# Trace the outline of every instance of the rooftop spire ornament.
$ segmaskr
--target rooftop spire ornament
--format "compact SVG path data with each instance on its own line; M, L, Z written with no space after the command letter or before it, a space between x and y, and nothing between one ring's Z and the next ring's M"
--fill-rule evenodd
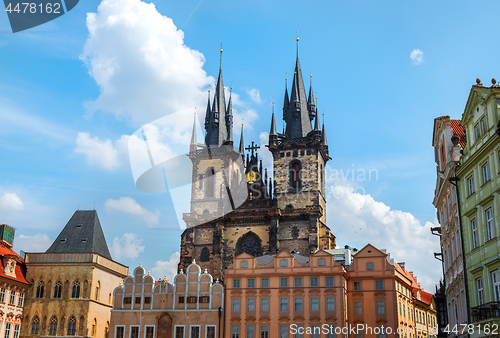
M221 42L220 55L220 69L222 66L222 55L223 51L222 47L222 43Z
M299 43L298 30L296 31L297 35L296 39L297 45L297 59L299 55Z

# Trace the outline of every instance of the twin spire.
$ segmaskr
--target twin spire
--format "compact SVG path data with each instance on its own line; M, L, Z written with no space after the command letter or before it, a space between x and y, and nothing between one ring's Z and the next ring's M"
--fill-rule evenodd
M315 102L311 76L309 94L307 97L302 74L297 47L297 55L291 91L289 96L287 84L285 90L283 108L283 119L285 123L284 133L279 135L286 138L303 138L314 132L316 134L321 134L321 139L323 144L327 146L324 123L320 131L320 125L319 116ZM208 93L208 100L205 118L205 145L209 147L217 147L226 144L233 144L233 136L232 89L230 86L230 97L226 107L224 84L222 76L222 61L221 63L212 105L210 101L210 89ZM276 123L274 113L274 102L273 109L270 132L270 137L277 137ZM240 141L240 151L244 153L242 146L242 141ZM242 131L241 140L243 140L243 126ZM223 50L221 48L221 61ZM314 128L311 122L314 120Z

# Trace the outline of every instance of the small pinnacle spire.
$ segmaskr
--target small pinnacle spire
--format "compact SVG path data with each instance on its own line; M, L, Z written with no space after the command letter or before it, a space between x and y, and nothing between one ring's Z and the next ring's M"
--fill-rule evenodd
M320 125L319 116L317 115L316 114L315 125L314 131L318 132L322 131L320 129Z
M191 145L196 145L197 143L196 126L196 112L194 112L194 118L192 134L191 141Z
M327 143L327 139L325 131L324 114L323 112L323 119L322 134L321 133L322 137L322 141L323 145L327 146L328 145Z
M239 150L242 156L244 156L244 146L243 129L243 122L242 124L241 130L241 134L240 141Z
M274 112L274 102L272 102L272 116L270 132L270 136L277 136L276 126Z
M230 95L227 110L226 117L227 137L227 141L232 142L233 140L233 122L232 103L232 86L231 84L230 91ZM232 80L231 83L232 85Z

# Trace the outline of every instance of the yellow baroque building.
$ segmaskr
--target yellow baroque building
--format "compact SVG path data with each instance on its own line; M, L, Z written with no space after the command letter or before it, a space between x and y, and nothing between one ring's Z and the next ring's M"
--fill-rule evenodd
M97 214L95 210L85 211L78 210L72 217L48 250L44 253L26 253L25 260L27 268L27 279L30 283L24 309L24 317L21 329L21 337L71 336L104 338L108 336L113 291L128 274L128 268L112 260L104 236Z

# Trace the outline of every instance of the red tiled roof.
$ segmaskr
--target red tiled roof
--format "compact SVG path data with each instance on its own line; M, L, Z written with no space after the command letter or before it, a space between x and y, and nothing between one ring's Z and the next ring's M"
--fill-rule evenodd
M24 265L24 260L16 253L11 249L5 246L0 244L0 256L14 256L17 263L15 269L16 278L9 276L5 275L4 271L5 270L0 267L0 277L7 278L5 279L15 280L21 283L28 284L29 284L26 280L21 265Z
M464 128L460 125L461 121L462 120L450 120L450 124L452 129L452 132L457 134L459 136L460 140L460 145L464 148L466 144L466 137Z
M434 119L436 120L440 120L444 118L449 118L449 116L447 115L443 116L441 116Z
M433 295L429 293L422 290L421 289L420 295L421 301L428 305L430 305L432 301L432 297Z

